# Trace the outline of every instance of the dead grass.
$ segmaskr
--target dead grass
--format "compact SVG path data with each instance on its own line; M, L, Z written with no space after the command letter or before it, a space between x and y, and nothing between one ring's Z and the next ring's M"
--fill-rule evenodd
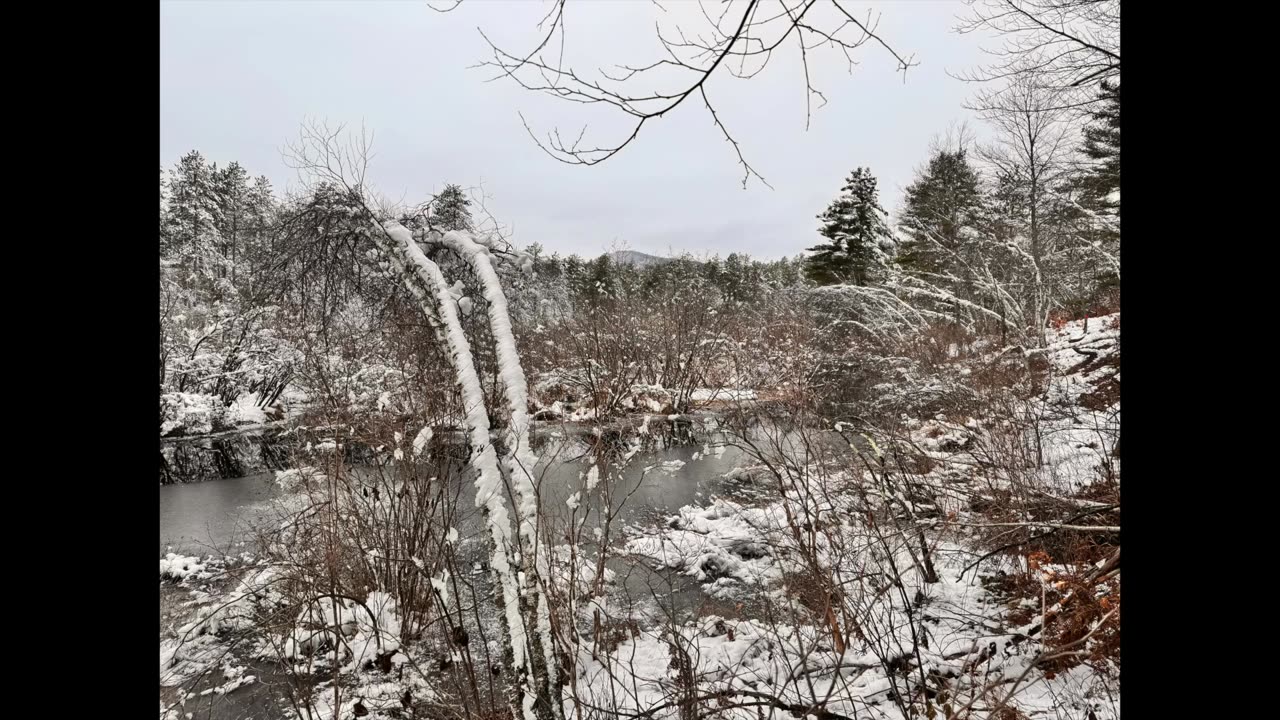
M783 577L784 586L788 595L793 598L806 609L813 613L815 617L825 617L825 613L831 604L829 595L825 583L808 572L786 573Z

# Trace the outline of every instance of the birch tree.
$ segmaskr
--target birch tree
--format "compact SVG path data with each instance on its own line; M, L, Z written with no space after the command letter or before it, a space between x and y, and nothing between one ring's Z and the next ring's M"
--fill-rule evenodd
M296 168L337 185L361 200L372 243L413 296L447 351L461 397L463 418L469 447L468 470L473 476L476 507L482 511L487 532L489 564L503 643L503 663L508 685L508 700L513 716L529 720L553 720L563 715L559 690L561 679L543 575L547 557L539 539L539 505L533 472L537 461L528 443L527 383L515 344L506 298L493 261L498 249L528 272L533 260L522 253L507 253L496 241L463 231L410 230L396 220L384 220L374 209L364 179L369 147L361 140L342 147L338 132L309 125L289 152ZM459 285L449 281L442 266L428 255L446 252L456 255L480 278L498 361L503 401L501 409L488 407L470 340L464 331L461 317L474 301L461 295ZM505 428L498 438L493 433L494 415L506 418Z

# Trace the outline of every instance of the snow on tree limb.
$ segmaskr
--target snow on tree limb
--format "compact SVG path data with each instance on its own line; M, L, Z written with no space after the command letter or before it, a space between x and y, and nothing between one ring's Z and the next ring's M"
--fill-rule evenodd
M532 474L538 461L529 444L528 387L515 342L507 301L499 278L493 266L488 247L477 242L468 234L460 231L449 231L440 238L441 243L462 255L480 278L487 303L489 320L496 347L498 366L510 417L505 436L505 451L501 460L514 491L519 534L523 556L532 559L533 577L526 576L525 582L537 583L544 576L547 565L538 541L538 497ZM542 592L534 594L533 609L540 644L545 654L548 668L554 666L549 608Z
M500 589L499 602L503 610L509 635L515 686L521 697L516 711L528 720L534 718L532 701L536 696L529 679L531 674L526 651L527 634L520 608L519 562L511 557L509 550L513 547L510 518L503 494L503 479L490 435L490 421L470 345L462 328L450 286L436 264L426 257L414 241L411 232L395 221L388 221L377 230L389 237L388 249L393 261L403 272L408 286L430 317L437 318L443 326L463 401L469 443L472 448L471 464L476 471L476 507L483 508L492 543L490 565Z

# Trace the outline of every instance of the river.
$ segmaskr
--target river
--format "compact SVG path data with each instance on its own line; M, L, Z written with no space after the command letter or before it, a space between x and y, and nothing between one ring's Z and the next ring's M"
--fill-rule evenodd
M635 454L615 478L616 468L609 474L615 498L627 498L615 518L617 540L623 538L622 526L654 527L686 505L708 503L712 496L751 493L751 488L723 479L732 469L748 462L742 450L726 442L727 437L700 426L698 443L657 442ZM281 493L272 470L239 477L160 486L160 554L171 551L200 556L254 551L252 529L254 523L279 516L269 511ZM542 447L544 458L537 472L543 511L553 516L568 515L567 498L584 488L583 474L591 466L580 457L585 449L579 431L545 430ZM705 598L697 581L682 575L654 569L627 556L616 556L608 562L631 597L652 597L673 612L691 612ZM253 667L261 682L219 700L213 696L200 699L186 709L211 718L272 717L274 713L265 709L277 700L285 676L264 663ZM475 514L458 528L463 537L483 535ZM162 635L165 624L165 601L180 602L182 597L161 583ZM480 559L484 543L466 543L470 553ZM204 690L216 683L212 678L195 687ZM172 697L172 691L162 688L162 696ZM487 577L481 575L476 581L487 585Z
M238 544L248 541L251 527L270 501L279 495L273 470L240 477L160 486L160 550L195 555L219 554L245 547ZM629 496L618 519L623 523L639 523L674 512L684 505L694 504L720 490L723 476L743 461L743 453L732 445L668 444L637 453L622 471L622 479L614 486L617 497ZM588 469L587 463L568 457L573 451L564 449L539 465L540 493L545 507L561 511L570 495L582 486L580 475Z

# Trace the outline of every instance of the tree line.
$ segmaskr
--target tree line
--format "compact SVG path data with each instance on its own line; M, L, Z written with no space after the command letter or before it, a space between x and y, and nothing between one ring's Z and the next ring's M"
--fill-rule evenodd
M869 168L859 167L850 174L840 194L819 217L822 242L812 247L805 264L806 277L820 285L882 286L930 305L1004 326L1016 315L1019 330L1032 334L1053 310L1075 316L1105 300L1119 285L1120 155L1120 83L1100 82L1097 101L1081 128L1075 118L1052 108L1051 99L1032 86L1014 87L1005 105L988 115L996 137L989 144L976 144L962 132L937 143L905 192L895 227L880 203L877 182Z

